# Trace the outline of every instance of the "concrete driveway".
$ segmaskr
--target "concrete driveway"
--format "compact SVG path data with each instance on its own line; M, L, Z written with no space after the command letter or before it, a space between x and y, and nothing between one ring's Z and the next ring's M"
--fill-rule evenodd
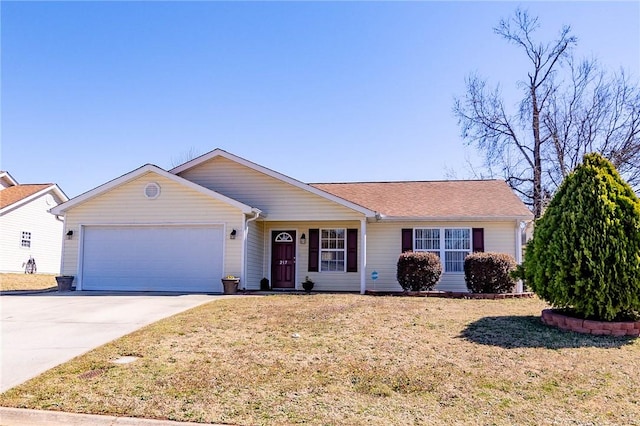
M22 295L0 295L1 325L1 352L0 393L94 348L131 332L143 326L213 300L236 296L219 296L199 294L166 294L158 293L120 294L97 292L65 292Z

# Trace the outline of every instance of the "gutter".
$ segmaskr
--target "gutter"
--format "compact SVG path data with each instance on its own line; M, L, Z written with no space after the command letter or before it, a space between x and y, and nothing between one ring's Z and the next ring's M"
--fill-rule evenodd
M427 221L452 222L476 222L480 221L489 222L520 221L529 221L533 220L533 216L431 216L415 217L393 216L386 216L383 215L374 217L376 222L404 222Z

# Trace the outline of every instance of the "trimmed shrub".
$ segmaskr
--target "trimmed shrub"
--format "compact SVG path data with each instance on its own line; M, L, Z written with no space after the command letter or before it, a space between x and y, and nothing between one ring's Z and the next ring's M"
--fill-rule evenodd
M525 275L529 286L543 299L558 308L569 309L580 317L609 321L632 316L640 311L640 202L629 185L621 178L611 163L598 154L587 154L580 165L566 178L551 201L543 216L537 221L533 238L529 243L525 255Z
M442 272L442 266L439 258L436 254L428 252L406 252L400 255L397 264L397 280L405 291L427 291L432 290L440 279Z
M469 254L465 259L464 264L465 281L468 289L473 293L508 293L513 292L516 283L511 274L516 270L517 263L513 256L504 253L482 252Z

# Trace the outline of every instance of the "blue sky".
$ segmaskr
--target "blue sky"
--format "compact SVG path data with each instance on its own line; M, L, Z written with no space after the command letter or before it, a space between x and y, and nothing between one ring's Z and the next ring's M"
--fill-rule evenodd
M474 149L464 146L452 109L454 97L464 95L464 78L472 71L487 77L515 99L516 82L526 77L527 65L521 51L494 35L492 28L519 6L540 17L540 39L549 40L567 23L579 39L578 56L596 56L607 69L625 69L637 79L640 74L640 2L290 2L23 2L1 1L1 167L22 183L57 182L70 198L149 162L168 169L191 150L203 154L218 147L305 182L424 180L445 179L450 169L460 178L470 177L465 158L475 161Z

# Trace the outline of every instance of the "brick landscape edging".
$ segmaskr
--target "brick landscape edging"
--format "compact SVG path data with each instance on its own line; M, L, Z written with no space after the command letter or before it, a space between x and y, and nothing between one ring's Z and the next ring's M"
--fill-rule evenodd
M589 320L585 320L564 315L552 309L544 309L542 312L542 322L547 325L556 327L561 329L585 334L600 335L623 336L631 336L636 337L640 336L640 321L618 322L610 322Z
M466 299L500 299L523 298L530 298L534 297L534 293L530 292L516 293L479 293L459 292L437 291L411 292L412 291L404 292L368 290L364 293L368 295L385 296L397 296L420 297L430 297Z

